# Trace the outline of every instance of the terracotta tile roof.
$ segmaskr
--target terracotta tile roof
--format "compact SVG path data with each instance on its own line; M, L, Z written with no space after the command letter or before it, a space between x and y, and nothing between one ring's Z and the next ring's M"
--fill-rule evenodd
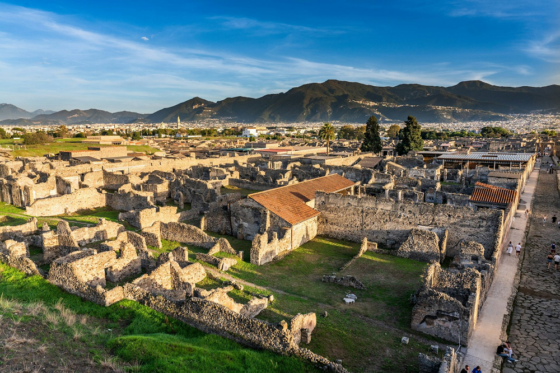
M516 191L503 188L495 187L490 188L475 188L472 194L469 199L470 202L479 202L499 204L508 204L515 201L516 196L517 192Z
M296 184L277 188L262 192L251 194L248 197L252 199L289 223L293 225L309 219L321 213L305 204L315 198L315 191L321 191L332 193L342 190L354 185L353 182L337 174L333 174L327 176L321 177Z

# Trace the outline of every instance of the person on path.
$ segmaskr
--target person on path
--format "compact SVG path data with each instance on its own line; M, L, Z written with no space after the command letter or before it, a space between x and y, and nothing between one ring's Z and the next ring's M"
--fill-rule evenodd
M521 248L522 248L520 243L518 243L515 248L516 252L516 257L519 257L520 256Z
M477 367L473 369L472 373L482 373L480 366L477 366Z
M554 256L555 271L556 270L558 270L558 266L560 265L560 254L556 253Z
M504 343L498 347L497 351L497 355L506 358L508 362L513 362L514 364L517 360L513 358L512 357L513 351L509 342Z
M511 241L510 241L507 248L506 252L508 255L512 255L511 254L513 251L513 246Z
M525 218L528 219L529 213L529 209L526 209L525 214Z
M547 269L550 269L550 266L553 261L554 257L554 252L553 254L552 252L548 254L547 259Z
M461 371L460 373L469 373L469 365L466 365Z
M547 215L543 216L543 225L546 224L547 217L545 216Z
M552 223L556 223L557 219L556 215L555 213L552 217Z
M555 243L552 243L551 245L551 249L550 249L553 254L556 252L556 247Z

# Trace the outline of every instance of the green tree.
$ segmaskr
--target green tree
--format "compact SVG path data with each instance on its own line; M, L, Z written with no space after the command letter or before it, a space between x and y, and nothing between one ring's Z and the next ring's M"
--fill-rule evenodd
M63 138L65 138L69 136L69 132L66 126L65 125L60 125L55 133L56 137Z
M391 138L393 138L397 137L401 129L400 126L396 125L391 125L387 131L387 136Z
M4 130L6 129L0 128L0 138L3 139L8 139L9 137L6 131Z
M82 132L78 132L80 133L77 133L72 137L77 138L86 138L86 134Z
M342 127L339 132L338 137L342 139L348 139L350 140L355 138L355 131L354 127L349 125L346 125Z
M254 136L252 134L249 138L249 142L255 142L256 140Z
M330 141L334 140L335 138L335 128L329 123L325 123L321 129L319 131L319 138L327 141L327 155L329 155L330 149Z
M48 136L46 133L42 132L37 132L35 133L25 133L23 136L23 144L28 145L40 145L52 142L52 137Z
M364 139L361 145L360 150L364 152L370 152L377 153L381 152L382 148L382 144L381 139L379 133L380 128L376 117L372 115L368 120L366 124L365 134Z
M401 142L397 145L396 149L399 155L403 155L408 153L409 151L413 151L422 150L424 144L421 135L421 127L418 123L415 117L409 115L408 118L405 122L405 127L402 132Z

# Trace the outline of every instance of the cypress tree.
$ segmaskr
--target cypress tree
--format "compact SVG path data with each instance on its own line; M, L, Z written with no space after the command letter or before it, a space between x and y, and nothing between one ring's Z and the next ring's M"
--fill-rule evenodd
M379 133L380 128L376 117L372 115L368 120L366 124L365 136L360 149L363 152L370 152L377 153L381 152L382 148L382 144L381 139Z
M415 117L409 115L408 118L405 122L405 128L401 130L402 133L401 138L401 142L398 144L396 149L399 155L403 155L408 153L410 151L414 151L423 150L423 140L421 137L421 127L418 123Z

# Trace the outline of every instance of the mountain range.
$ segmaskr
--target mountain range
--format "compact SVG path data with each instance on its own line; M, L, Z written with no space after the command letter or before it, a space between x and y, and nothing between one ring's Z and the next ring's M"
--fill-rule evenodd
M43 114L48 114L55 113L52 111L47 111L39 109L32 112L29 112L13 105L4 103L5 104L0 104L0 120L8 119L21 118L32 118L38 115Z
M466 81L450 87L429 86L416 84L404 84L393 87L381 87L345 81L329 80L322 83L312 83L293 88L284 93L270 94L259 98L235 97L213 102L196 97L171 107L165 108L148 115L130 112L111 113L97 109L64 111L48 114L39 114L25 122L51 124L104 123L119 123L142 122L148 123L175 122L179 116L182 122L199 121L212 118L235 122L255 123L340 121L350 123L364 123L370 115L375 115L382 121L404 121L408 115L415 115L420 122L438 122L507 120L510 114L525 114L533 112L560 113L560 86L554 85L543 87L499 87L480 81ZM0 105L0 119L3 110Z

